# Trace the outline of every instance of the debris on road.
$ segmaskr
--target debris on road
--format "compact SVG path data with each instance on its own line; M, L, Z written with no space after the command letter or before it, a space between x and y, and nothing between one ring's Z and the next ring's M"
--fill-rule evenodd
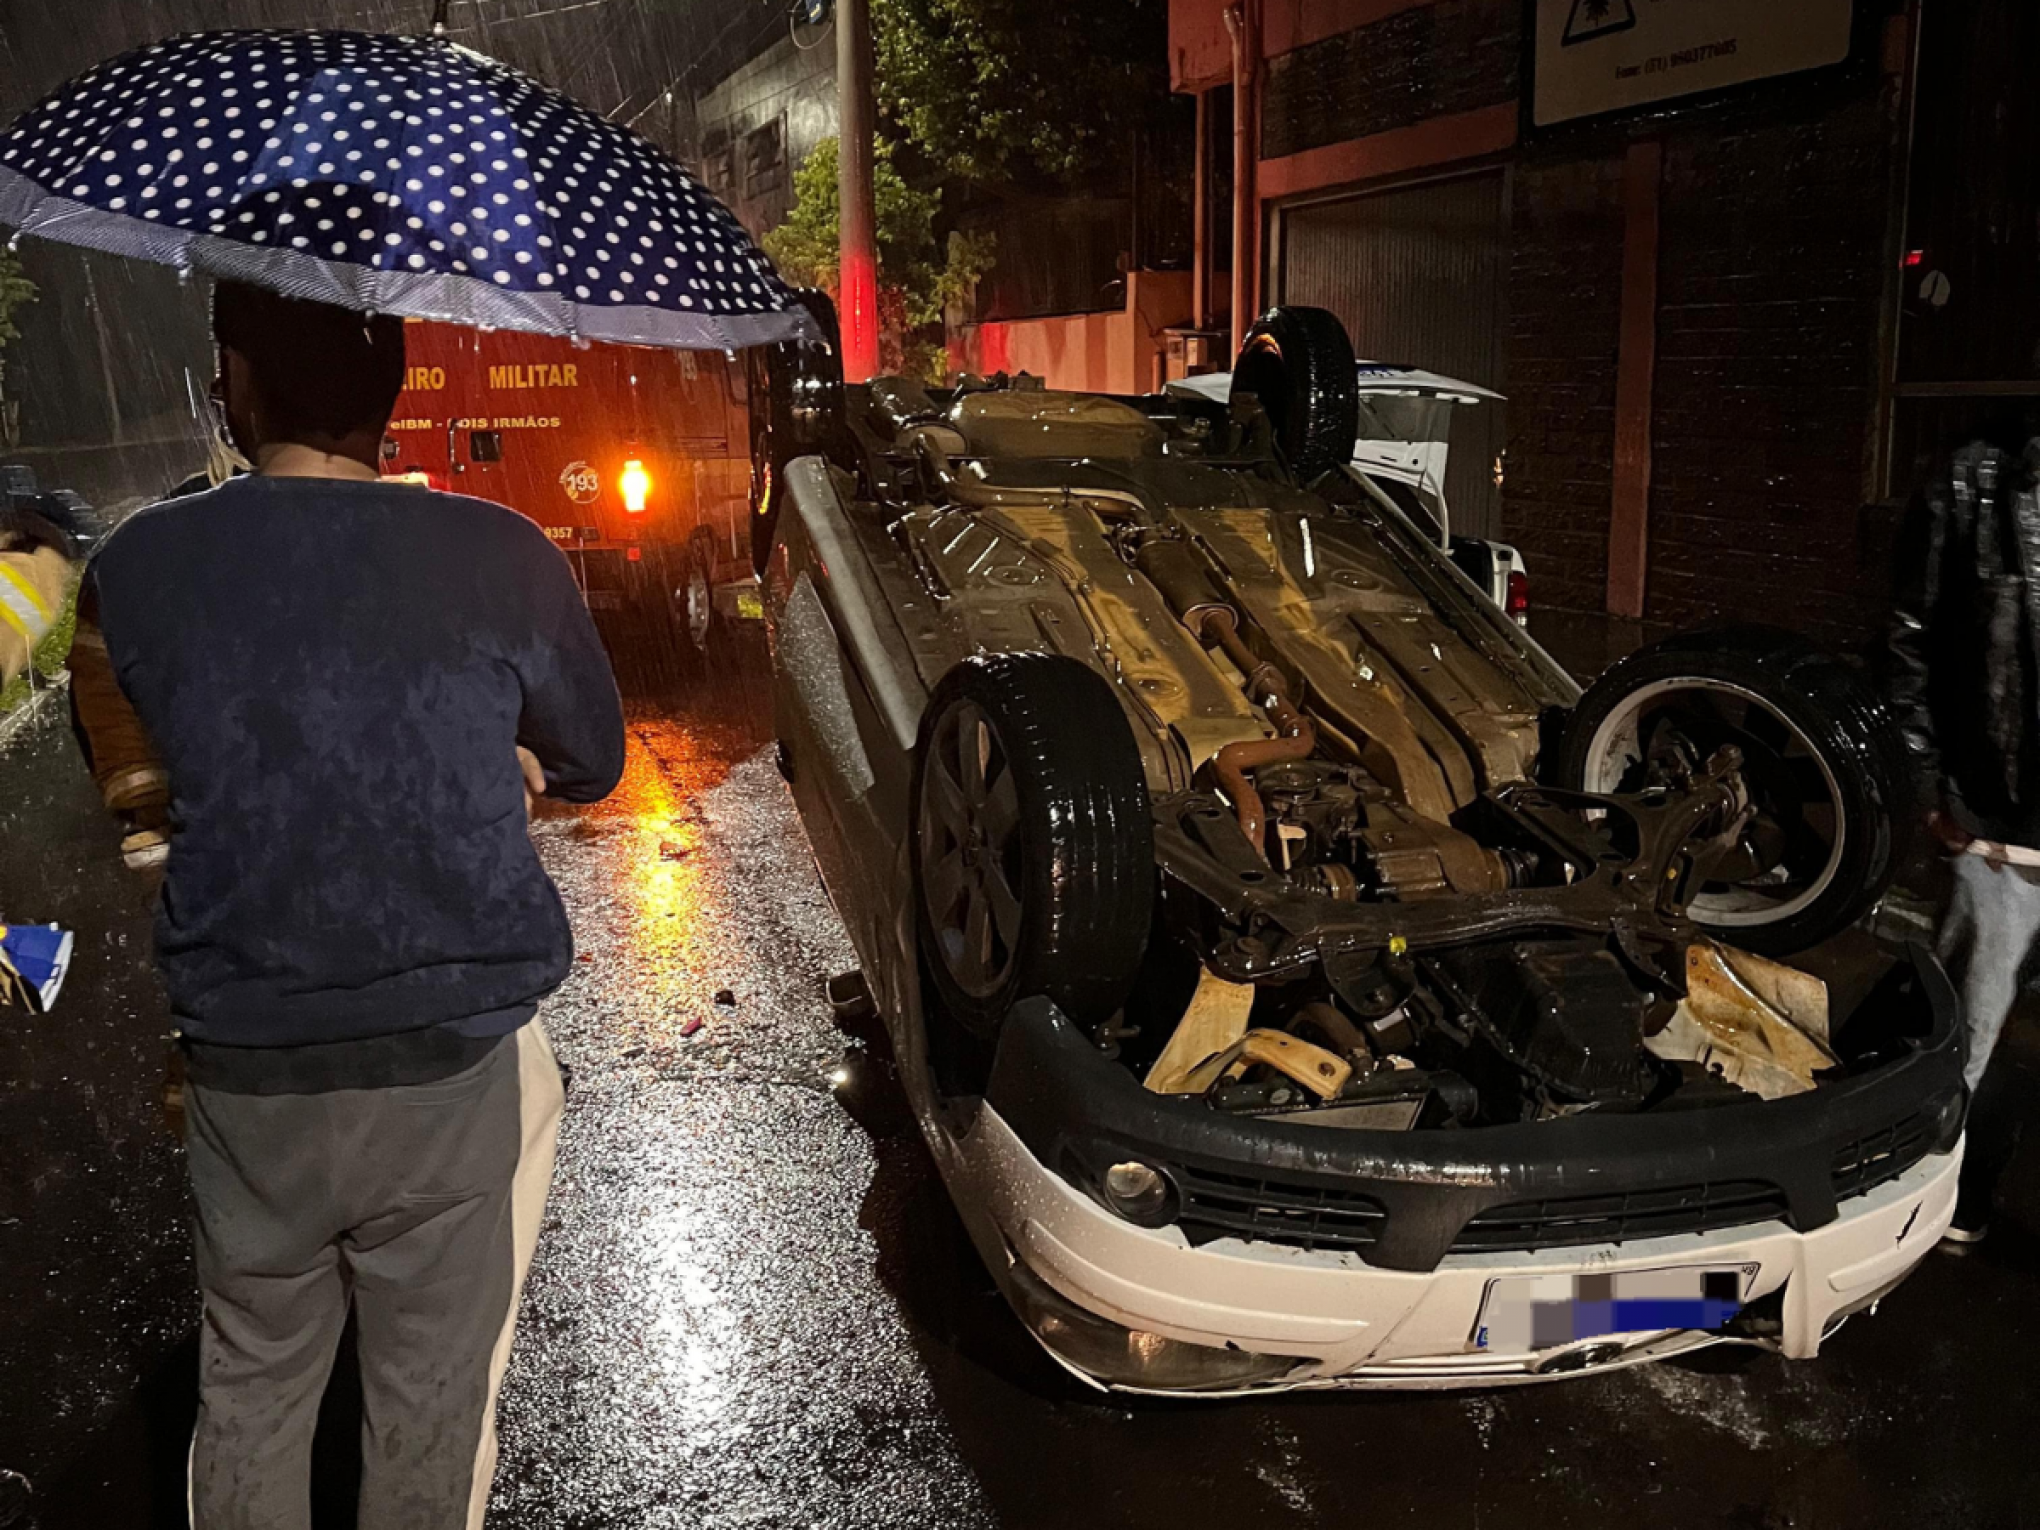
M690 1020L683 1025L679 1033L682 1039L689 1038L702 1029L705 1023L701 1018L697 1017Z
M835 1019L839 1025L858 1023L872 1018L876 1012L875 1005L863 973L859 970L852 970L827 979L826 987L827 997Z
M717 991L714 1000L715 1004L721 1007L735 1007L737 1001L733 991L727 987Z
M0 1004L20 1005L33 1015L45 1012L53 1005L67 973L74 943L73 933L54 925L9 925L0 921Z

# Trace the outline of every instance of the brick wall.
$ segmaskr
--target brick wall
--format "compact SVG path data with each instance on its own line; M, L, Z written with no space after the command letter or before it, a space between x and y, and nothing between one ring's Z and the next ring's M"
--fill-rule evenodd
M1646 622L1654 629L1733 619L1783 622L1837 648L1857 647L1877 625L1887 593L1890 515L1864 504L1881 311L1891 125L1874 82L1676 121L1664 135ZM1539 604L1577 611L1604 609L1623 228L1620 158L1628 135L1615 130L1523 149L1515 172L1506 382L1511 417L1504 527L1531 560Z
M1051 389L1136 395L1154 390L1169 327L1187 325L1191 309L1190 274L1183 271L1137 271L1130 274L1126 299L1117 310L969 324L950 331L949 360L953 370L987 375L997 372L1025 372L1043 378Z
M1525 153L1514 171L1505 370L1509 432L1503 505L1504 537L1522 549L1530 564L1537 606L1596 612L1604 607L1623 244L1622 157L1619 148L1592 155Z
M1522 9L1520 0L1438 0L1294 49L1268 61L1262 108L1262 157L1277 158L1515 99L1518 87Z
M1647 617L1680 627L1715 618L1782 620L1833 646L1853 646L1875 625L1888 593L1885 541L1864 509L1884 272L1890 127L1879 99L1871 92L1818 115L1675 133L1667 139L1661 198L1659 304Z

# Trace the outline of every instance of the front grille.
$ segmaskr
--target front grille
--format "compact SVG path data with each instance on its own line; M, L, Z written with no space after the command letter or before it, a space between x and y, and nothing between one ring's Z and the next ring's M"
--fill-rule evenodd
M1177 1224L1193 1246L1226 1237L1273 1242L1306 1249L1356 1249L1376 1244L1386 1217L1383 1205L1371 1196L1341 1188L1230 1175L1201 1169L1177 1168L1176 1177L1180 1198Z
M1849 1141L1835 1155L1832 1169L1834 1192L1838 1203L1856 1197L1898 1178L1918 1163L1932 1148L1932 1130L1924 1114L1917 1114L1892 1125Z
M1763 1180L1736 1180L1612 1194L1558 1198L1512 1204L1480 1212L1466 1222L1449 1249L1454 1253L1528 1250L1595 1244L1621 1244L1627 1241L1741 1226L1788 1218L1788 1203L1780 1188Z
M1481 1211L1464 1223L1449 1252L1463 1254L1625 1243L1652 1238L1792 1220L1784 1190L1767 1180L1739 1179L1635 1191L1525 1201ZM1388 1214L1382 1202L1362 1192L1316 1182L1240 1175L1180 1166L1173 1169L1180 1197L1176 1223L1194 1246L1229 1237L1314 1250L1362 1250L1380 1243ZM1844 1143L1832 1159L1832 1182L1838 1203L1863 1194L1904 1175L1933 1148L1931 1123L1924 1112Z

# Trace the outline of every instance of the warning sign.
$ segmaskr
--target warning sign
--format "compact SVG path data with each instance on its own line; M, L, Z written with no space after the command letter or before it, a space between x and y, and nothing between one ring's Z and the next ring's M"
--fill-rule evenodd
M1562 44L1568 46L1635 27L1636 17L1633 0L1573 0L1571 14L1562 39Z
M1537 0L1532 119L1540 127L1586 117L1656 105L1673 99L1839 63L1849 56L1856 0Z

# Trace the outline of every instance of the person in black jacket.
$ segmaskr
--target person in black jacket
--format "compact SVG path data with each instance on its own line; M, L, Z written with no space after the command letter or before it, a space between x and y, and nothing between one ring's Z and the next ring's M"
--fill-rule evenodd
M625 754L621 707L607 660L564 558L536 526L499 505L378 479L377 452L404 374L403 324L223 283L213 301L224 412L254 474L138 512L106 540L85 574L75 695L81 732L105 765L157 757L171 843L158 918L157 953L186 1059L185 1114L203 1314L200 1407L190 1466L195 1530L287 1530L308 1525L309 1444L335 1347L351 1308L357 1327L364 1400L361 1523L424 1530L480 1523L495 1459L494 1402L549 1183L563 1086L535 1008L569 971L573 945L563 905L528 836L528 789L586 804L614 789Z
M2002 1029L2040 945L2040 488L2040 437L2024 422L1998 437L1964 446L1911 507L1898 540L1895 608L1887 639L1888 692L1905 737L1929 832L1951 858L1955 892L1941 931L1941 953L1962 992L1967 1026L1967 1080L1971 1093L1967 1154L1950 1241L1974 1243L1986 1232L1998 1181L2017 1144L2020 1123L2009 1107L2002 1070L1988 1070Z

